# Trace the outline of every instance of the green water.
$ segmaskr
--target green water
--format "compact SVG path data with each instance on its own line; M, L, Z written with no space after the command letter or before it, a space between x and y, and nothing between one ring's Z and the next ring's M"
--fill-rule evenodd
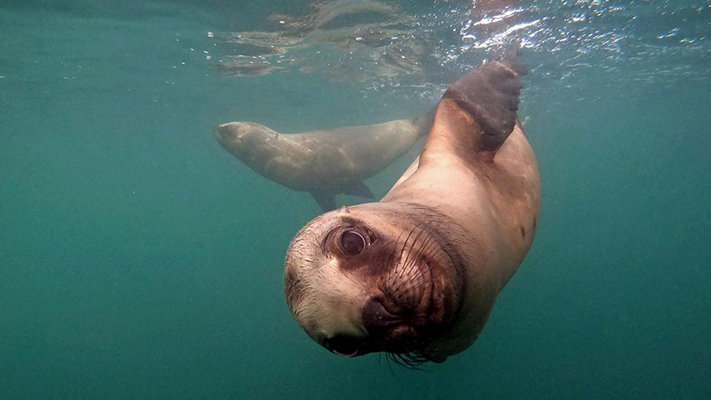
M538 35L520 57L530 66L521 106L527 133L538 157L543 185L543 207L535 243L520 270L501 294L485 330L471 350L420 372L391 368L376 355L350 359L335 357L310 340L292 318L282 295L283 258L290 239L300 227L320 212L313 199L260 177L223 150L211 136L214 125L234 120L258 121L284 133L380 122L421 112L445 89L441 84L466 67L466 56L419 78L410 78L410 87L335 82L293 70L258 77L234 78L216 73L212 65L226 50L206 32L258 30L272 12L303 12L305 2L3 1L0 11L0 399L293 399L542 398L711 399L711 170L711 48L708 44L711 18L708 2L614 2L641 16L634 28L620 19L587 19L597 32L622 30L621 52L592 49L583 62L573 58L576 48L556 48ZM383 195L410 161L403 158L368 182L376 195ZM539 13L565 18L574 5L533 2ZM413 12L449 15L450 4L420 2ZM553 18L541 34L560 39L565 32ZM681 36L657 39L677 26ZM433 89L420 89L428 80L438 83ZM341 203L363 199L339 197Z

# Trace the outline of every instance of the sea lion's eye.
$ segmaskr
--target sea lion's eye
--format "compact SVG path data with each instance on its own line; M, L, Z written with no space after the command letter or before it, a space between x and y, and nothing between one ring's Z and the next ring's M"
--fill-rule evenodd
M364 251L367 245L367 242L363 235L356 231L351 229L347 229L342 232L339 237L338 243L341 250L345 255L352 256L358 255Z

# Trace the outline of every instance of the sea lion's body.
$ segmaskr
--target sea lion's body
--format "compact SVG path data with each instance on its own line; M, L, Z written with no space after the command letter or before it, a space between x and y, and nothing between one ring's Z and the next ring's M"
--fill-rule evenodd
M540 182L535 156L516 119L520 87L519 78L525 71L513 59L485 64L452 85L439 103L433 124L420 156L380 202L359 205L325 214L308 224L293 241L287 256L285 277L287 301L298 321L313 339L338 354L358 355L382 350L406 362L431 360L440 362L470 346L481 332L498 294L520 265L532 242L540 207Z
M372 194L361 180L371 177L408 151L418 139L427 134L431 125L431 114L367 126L346 127L295 134L281 134L261 124L245 122L234 122L218 126L215 131L216 139L224 148L261 175L294 190L310 192L326 211L335 208L334 195L340 193L356 195L373 198Z
M407 209L421 210L425 207L436 211L439 217L425 211L413 213L412 224L429 224L430 229L436 229L452 243L456 242L466 265L467 282L475 283L477 290L468 290L462 309L471 315L460 315L461 320L472 324L459 324L458 329L462 334L451 332L445 343L437 345L451 355L468 348L477 337L471 333L481 330L499 292L513 275L523 260L533 240L540 208L540 181L535 156L518 123L515 129L495 155L493 161L461 159L446 150L436 155L437 165L430 164L417 169L412 176L393 189L380 202L396 204L399 211ZM442 175L443 167L448 172ZM443 220L441 216L450 216Z

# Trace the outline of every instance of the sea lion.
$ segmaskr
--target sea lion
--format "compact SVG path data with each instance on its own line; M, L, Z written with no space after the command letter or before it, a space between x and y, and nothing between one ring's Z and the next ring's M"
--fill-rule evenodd
M511 57L479 66L449 87L437 107L433 125L419 156L388 194L378 202L346 207L321 215L307 224L291 242L286 258L284 279L286 300L295 318L312 339L336 354L356 356L372 352L386 352L391 359L409 365L427 361L441 362L471 346L484 326L498 294L522 262L532 242L540 208L540 182L536 158L516 118L522 77L527 70Z
M228 151L256 172L269 179L297 191L308 191L325 211L336 209L335 194L341 193L370 198L375 197L362 180L371 177L407 152L417 140L428 133L432 123L433 111L416 117L367 126L346 127L295 134L281 134L261 124L249 122L235 122L219 125L215 130L215 138Z

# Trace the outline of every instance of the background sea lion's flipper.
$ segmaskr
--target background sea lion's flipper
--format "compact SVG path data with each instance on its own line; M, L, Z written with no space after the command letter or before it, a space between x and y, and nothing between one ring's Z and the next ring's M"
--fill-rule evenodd
M336 209L335 194L340 193L373 199L375 196L363 180L352 180L335 187L321 187L311 190L312 195L325 212Z
M315 189L310 192L315 200L320 205L324 212L329 211L336 209L335 194L327 189L319 188L320 189Z
M458 80L448 88L438 106L433 126L422 151L422 164L426 163L429 156L435 156L441 151L452 151L452 145L456 152L465 154L482 153L495 153L513 130L516 122L521 86L520 78L527 73L525 67L516 61L515 57L511 56L503 60L495 61L482 65Z
M344 194L351 195L372 199L376 198L370 189L364 181L360 180L350 181L339 188L340 190L339 192Z

